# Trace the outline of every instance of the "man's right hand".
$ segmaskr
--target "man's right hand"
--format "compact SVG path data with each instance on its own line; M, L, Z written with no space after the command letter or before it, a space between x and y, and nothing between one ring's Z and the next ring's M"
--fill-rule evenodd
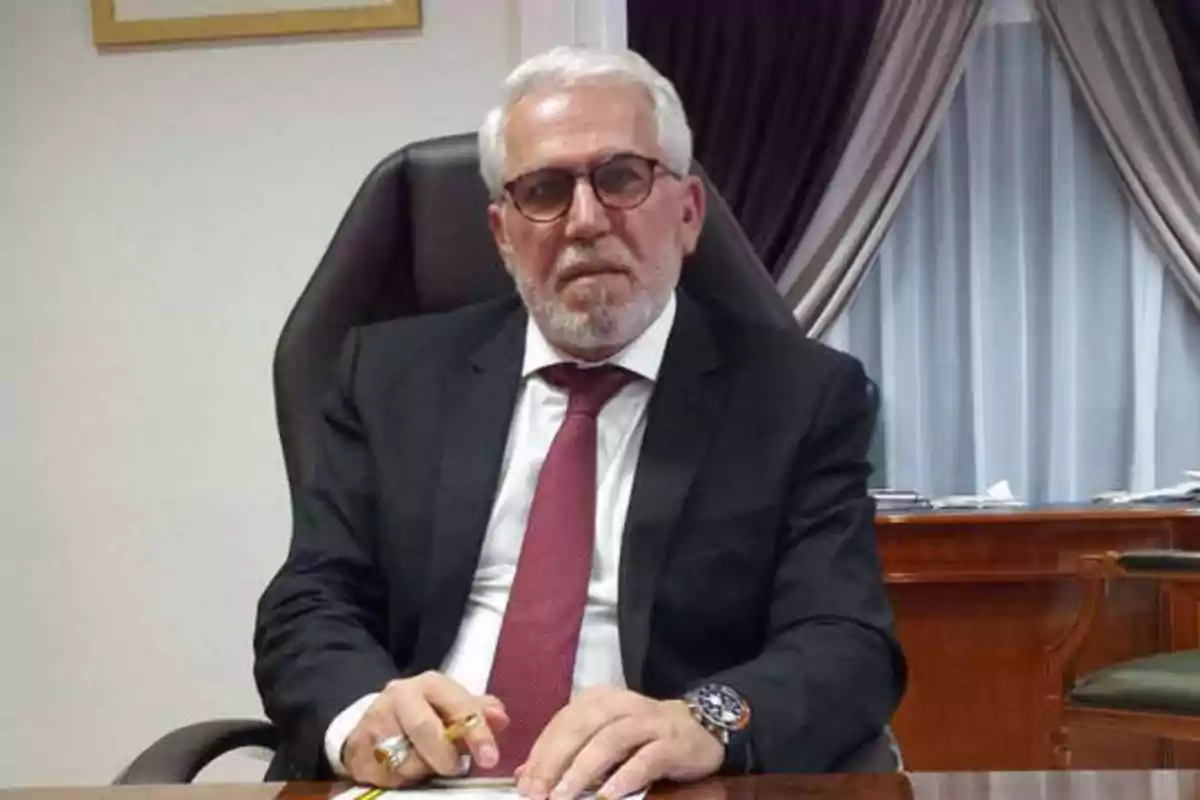
M494 733L504 729L509 721L502 703L496 697L474 695L446 676L435 672L428 672L412 678L392 681L382 691L347 738L342 752L343 762L351 778L357 782L387 788L413 785L435 775L454 776L460 774L460 751L458 743L447 741L443 732L448 723L474 713L481 714L485 722L467 733L464 740L474 763L485 768L496 765L499 755ZM412 746L409 756L396 771L386 763L378 764L373 751L378 742L398 734L406 736Z

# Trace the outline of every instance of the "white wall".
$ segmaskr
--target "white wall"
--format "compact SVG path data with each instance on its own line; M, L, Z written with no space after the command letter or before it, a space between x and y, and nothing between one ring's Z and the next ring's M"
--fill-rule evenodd
M287 547L289 518L270 387L270 358L280 327L362 177L380 157L412 139L473 128L494 97L494 86L524 51L553 41L574 17L547 20L534 13L541 0L425 0L421 34L177 47L99 55L92 47L87 0L0 0L0 320L2 471L0 475L0 785L103 783L143 746L174 725L215 716L261 714L251 677L253 604ZM262 763L227 764L220 777L261 776Z

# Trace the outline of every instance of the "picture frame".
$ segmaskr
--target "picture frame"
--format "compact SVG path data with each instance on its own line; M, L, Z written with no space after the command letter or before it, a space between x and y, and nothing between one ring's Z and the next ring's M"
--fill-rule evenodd
M123 15L120 0L91 0L93 39L97 48L250 38L418 29L421 23L420 0L338 0L334 2L319 0L140 0L128 4ZM152 13L129 14L129 7L151 9ZM208 13L212 7L222 8L219 13Z

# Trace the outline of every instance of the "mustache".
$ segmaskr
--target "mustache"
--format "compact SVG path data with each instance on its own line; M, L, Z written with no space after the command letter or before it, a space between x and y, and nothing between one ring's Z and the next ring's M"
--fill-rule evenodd
M629 273L633 271L632 259L618 248L573 245L564 250L556 261L554 272L554 278L561 283L584 275L605 272L618 272Z

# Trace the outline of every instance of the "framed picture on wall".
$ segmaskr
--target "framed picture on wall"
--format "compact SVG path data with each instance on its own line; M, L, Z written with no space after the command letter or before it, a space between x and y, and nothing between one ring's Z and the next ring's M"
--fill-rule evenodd
M338 33L419 28L420 24L420 0L91 0L94 41L97 47L329 33Z

